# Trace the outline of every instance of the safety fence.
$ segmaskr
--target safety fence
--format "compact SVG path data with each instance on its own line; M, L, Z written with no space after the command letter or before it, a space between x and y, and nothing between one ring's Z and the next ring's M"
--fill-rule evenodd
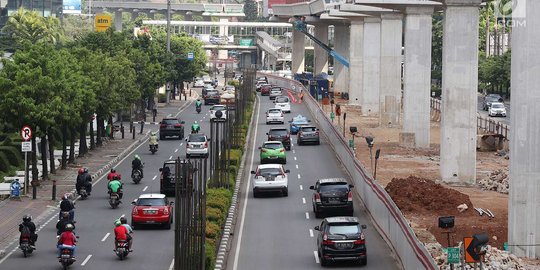
M366 208L376 228L385 240L394 251L397 258L401 263L404 269L437 269L437 265L423 244L417 238L402 213L385 190L366 170L350 149L347 141L331 122L314 98L307 94L303 98L303 102L311 113L313 118L312 121L318 124L320 130L326 137L335 154L351 178L358 194ZM269 82L291 90L295 92L304 91L304 93L309 93L302 84L294 80L289 79L272 75L260 74L262 76L267 76Z

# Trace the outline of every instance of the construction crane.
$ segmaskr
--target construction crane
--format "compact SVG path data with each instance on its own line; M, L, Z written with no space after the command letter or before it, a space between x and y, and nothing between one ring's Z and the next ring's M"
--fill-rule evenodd
M349 68L349 62L346 58L341 55L324 43L316 38L311 34L307 31L307 26L303 20L298 18L295 18L297 19L292 22L295 29L301 32L311 39L312 40L323 49L336 60L338 61L346 67Z

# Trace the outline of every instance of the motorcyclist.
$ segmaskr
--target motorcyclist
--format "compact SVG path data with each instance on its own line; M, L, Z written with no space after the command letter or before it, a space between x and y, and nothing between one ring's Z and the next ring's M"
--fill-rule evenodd
M118 219L114 221L115 227L114 231L115 235L115 239L114 248L115 251L119 241L126 241L128 244L128 250L131 251L131 248L130 243L132 239L132 238L129 234L128 230L124 225L123 227L121 221Z
M92 178L88 172L88 168L80 168L78 172L77 180L76 182L76 186L77 194L81 195L80 194L80 190L83 185L86 189L88 196L90 196L92 188Z
M127 223L127 219L125 217L121 217L120 220L122 224L122 226L126 227L127 230L130 237L130 239L128 241L128 249L131 250L133 239L133 230L131 226Z
M158 141L157 132L152 132L149 139L149 144L150 146L155 145L157 149L158 147Z
M191 127L192 131L192 133L198 133L200 130L200 126L197 121L194 121L194 122Z
M113 180L108 183L108 191L109 195L112 193L117 193L119 197L119 199L122 199L123 195L122 187L123 185L116 176Z
M143 164L139 155L135 155L133 160L132 163L132 178L135 171L135 170L139 170L141 174L141 178L143 178Z
M195 101L196 108L200 108L202 105L202 101L201 103L200 99L197 99L196 103Z
M24 215L23 217L23 221L19 226L19 232L21 232L19 244L23 243L22 242L23 235L28 235L29 237L29 243L34 249L35 247L35 243L37 240L36 227L34 223L32 221L32 217L28 215Z
M74 220L74 210L75 208L74 203L70 200L71 194L67 193L63 195L62 200L60 204L60 218L62 217L62 213L64 212L68 212L69 214L69 218L70 220Z
M65 227L64 232L62 232L57 243L58 254L58 258L60 258L61 253L62 249L67 249L71 250L73 260L74 259L75 259L74 255L75 255L76 244L77 240L75 235L73 231L75 227L71 224L67 224Z
M113 167L110 171L111 172L107 175L107 179L110 181L113 180L113 179L115 176L119 178L117 179L121 179L121 175L118 173L116 171Z
M74 223L75 223L74 221L69 219L69 215L67 212L63 212L62 215L61 219L57 222L56 227L57 231L57 235L59 235L64 232L67 225L69 224L73 226L73 228L75 227Z

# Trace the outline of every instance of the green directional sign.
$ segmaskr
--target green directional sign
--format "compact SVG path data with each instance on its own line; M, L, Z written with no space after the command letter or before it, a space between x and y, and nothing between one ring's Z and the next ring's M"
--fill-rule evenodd
M239 44L241 46L253 46L253 39L240 39Z
M455 264L460 263L460 249L458 248L447 248L447 255L448 253L447 260L448 264Z

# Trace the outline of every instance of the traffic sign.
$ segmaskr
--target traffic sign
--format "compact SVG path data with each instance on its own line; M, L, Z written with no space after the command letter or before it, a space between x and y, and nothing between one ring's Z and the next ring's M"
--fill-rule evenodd
M26 125L22 127L21 132L21 137L24 141L28 141L31 140L32 136L32 129L27 125Z
M32 143L27 141L21 143L21 151L24 152L32 152Z
M451 247L447 248L447 260L448 264L455 264L460 263L460 249L458 248Z
M97 32L104 32L111 27L112 23L112 19L110 15L106 14L96 14L95 19L95 28Z
M18 179L17 179L11 183L10 186L10 195L12 198L16 198L20 197L21 184L20 184Z
M194 58L194 53L192 52L188 52L187 57L188 60L193 60Z

